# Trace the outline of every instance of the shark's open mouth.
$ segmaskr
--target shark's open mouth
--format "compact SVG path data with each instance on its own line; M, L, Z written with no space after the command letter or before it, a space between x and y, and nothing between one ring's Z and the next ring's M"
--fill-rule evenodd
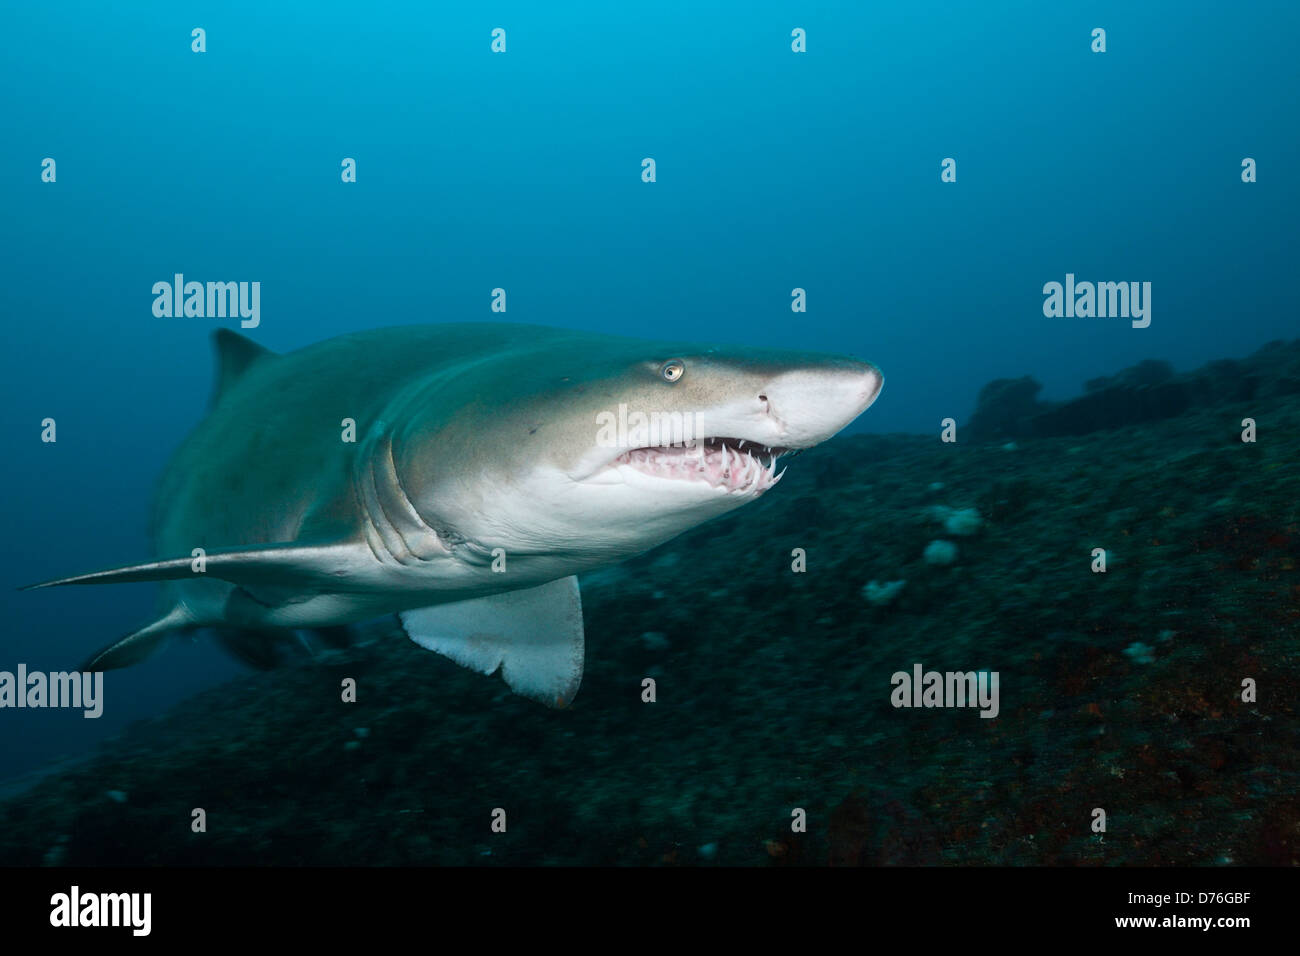
M688 443L637 448L623 453L611 464L615 467L629 466L639 472L656 477L705 483L722 491L758 494L766 491L779 481L784 472L776 473L776 462L788 449L753 444L742 439L715 437Z

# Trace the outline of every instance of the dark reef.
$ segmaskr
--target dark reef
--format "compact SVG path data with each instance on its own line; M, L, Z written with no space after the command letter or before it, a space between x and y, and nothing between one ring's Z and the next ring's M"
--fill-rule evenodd
M571 709L551 712L394 635L223 685L130 730L83 764L51 774L0 805L0 864L1295 864L1300 857L1296 633L1300 618L1300 341L1182 375L1155 361L1093 384L1076 400L1041 404L1032 378L991 383L955 446L929 436L850 436L799 456L776 493L643 557L585 579L587 677ZM998 670L1002 713L990 721L973 710L893 709L890 675L918 663L935 670ZM957 544L954 563L928 563L923 552L935 538ZM870 581L907 581L893 596L863 593ZM357 678L358 703L340 702L342 678ZM640 681L655 677L659 702L641 703ZM791 833L791 809L807 810L808 833ZM1091 572L1092 548L1107 549L1107 573ZM206 809L207 833L190 832L192 808ZM1107 811L1105 835L1090 832L1093 808ZM507 833L490 832L495 807L507 810ZM1245 677L1258 682L1258 703L1241 702ZM790 571L794 548L806 549L807 573ZM1245 417L1257 421L1258 442L1240 440Z
M1062 402L1043 403L1036 399L1042 385L1031 377L994 380L982 389L969 426L969 436L979 441L1070 436L1172 418L1195 408L1261 399L1268 402L1300 393L1300 341L1268 343L1245 361L1219 360L1187 374L1177 374L1166 361L1146 360L1111 377L1093 379L1085 384L1085 395Z

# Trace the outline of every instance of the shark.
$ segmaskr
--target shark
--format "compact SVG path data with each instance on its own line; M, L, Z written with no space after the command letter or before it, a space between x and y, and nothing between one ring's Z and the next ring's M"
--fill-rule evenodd
M215 331L216 381L208 414L177 449L160 479L153 515L154 560L44 582L31 588L160 581L160 611L154 620L98 651L81 669L106 671L144 661L172 635L208 631L231 653L253 666L272 667L303 633L345 644L350 626L394 614L415 643L486 675L498 673L515 693L557 708L571 703L584 673L585 639L578 575L651 549L696 526L756 500L780 482L780 460L828 440L864 412L879 395L884 379L876 365L845 356L800 351L664 342L523 324L474 323L400 326L356 332L280 355L227 328Z

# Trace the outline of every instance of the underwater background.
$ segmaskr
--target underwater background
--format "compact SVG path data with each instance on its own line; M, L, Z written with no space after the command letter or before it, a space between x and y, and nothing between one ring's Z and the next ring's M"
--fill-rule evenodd
M0 353L0 425L5 437L0 669L65 670L153 615L152 584L19 593L30 582L153 558L147 529L157 475L210 401L213 329L239 320L154 316L152 285L173 279L261 282L260 343L280 352L350 331L393 324L509 320L654 338L843 352L877 363L887 376L881 399L844 435L794 461L782 486L758 504L584 582L588 674L572 710L548 712L391 634L336 656L255 675L200 640L105 677L105 714L0 709L0 862L1294 863L1300 813L1294 752L1300 418L1296 299L1297 123L1299 7L1286 3L1000 4L297 4L28 4L0 14L3 349ZM892 709L889 676L919 661L942 670L1000 670L1001 716ZM1045 317L1043 285L1070 275L1089 281L1151 282L1151 320ZM338 673L365 673L374 691L349 711L337 705ZM485 806L518 806L504 840L487 833ZM226 821L201 840L187 825L194 805ZM646 674L673 690L648 707L636 693ZM1093 546L1115 549L1106 576L1087 569ZM935 539L957 541L952 564L925 557ZM1103 842L1087 826L1097 805L1114 821ZM808 809L809 833L790 834L790 808ZM1240 702L1242 678L1259 680L1259 704ZM807 549L809 572L791 574L791 549ZM973 509L979 517L954 535L948 519ZM1240 441L1245 417L1259 421L1258 443ZM490 311L496 287L508 290L508 313ZM952 417L960 439L940 442L941 420ZM868 583L907 582L887 600ZM41 441L43 419L57 421L58 442Z

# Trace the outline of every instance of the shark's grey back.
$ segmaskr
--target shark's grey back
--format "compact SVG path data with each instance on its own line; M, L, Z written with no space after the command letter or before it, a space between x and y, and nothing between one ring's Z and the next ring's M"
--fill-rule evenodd
M391 327L342 336L285 355L235 356L237 336L219 344L219 363L246 365L238 373L219 372L223 387L208 415L182 444L163 473L155 506L153 530L157 554L170 557L188 554L196 547L208 550L297 540L303 521L311 515L324 527L332 520L345 532L352 496L349 486L350 465L366 429L372 427L386 405L409 383L504 351L538 345L564 333L540 327L494 324ZM344 441L344 420L355 421L357 442Z

